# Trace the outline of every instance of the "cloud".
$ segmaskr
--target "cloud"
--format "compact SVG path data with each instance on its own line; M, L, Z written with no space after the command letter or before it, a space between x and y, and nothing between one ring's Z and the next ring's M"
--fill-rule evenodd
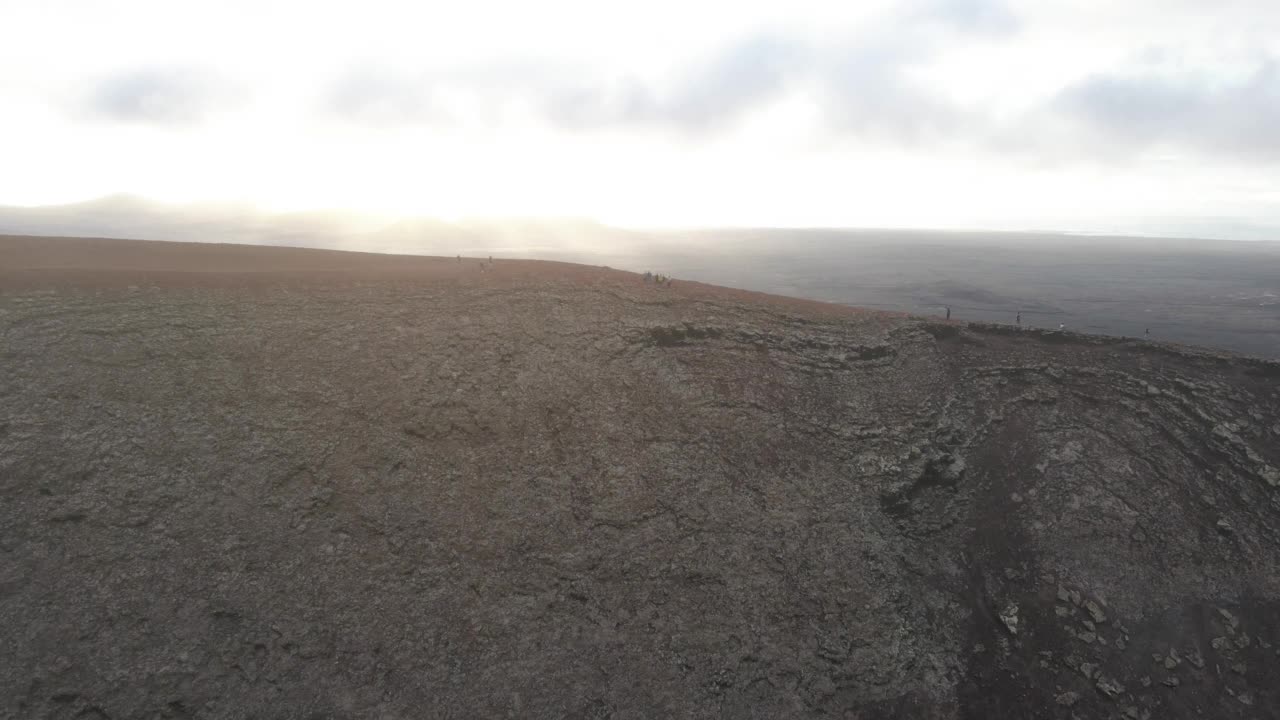
M661 115L659 104L652 91L645 83L633 76L625 76L609 81L588 84L582 83L546 93L539 104L547 119L553 126L572 131L635 126L650 123Z
M210 113L226 104L230 96L226 89L209 75L195 70L175 70L143 69L113 75L97 83L83 101L89 112L96 116L119 122L177 126L190 125L203 121Z
M1015 32L1021 27L1020 18L1001 0L932 0L923 4L910 15L917 19L949 26L956 30L989 34L1003 34Z
M985 122L985 109L965 107L951 100L942 88L932 87L914 78L914 71L938 63L946 63L947 52L971 42L989 45L1015 34L1023 24L1002 0L923 0L887 17L820 57L815 71L817 94L831 130L838 135L911 145L979 130Z
M939 94L910 80L911 70L934 60L957 38L1013 33L1020 24L1004 3L993 0L933 0L915 5L909 11L888 15L837 42L815 43L800 37L765 33L728 47L705 63L687 68L680 76L684 80L674 88L654 88L631 77L598 86L584 86L555 94L544 103L549 117L557 124L572 130L624 127L698 133L721 129L795 92L814 98L834 132L900 140L913 143L929 135L949 131L959 123L967 123L966 113Z
M1092 76L1061 91L1044 109L1042 115L1059 118L1074 135L1074 142L1112 155L1129 156L1157 145L1268 161L1280 157L1280 63L1273 57L1259 61L1251 71L1237 81L1212 83L1201 78L1182 75L1108 73Z
M323 93L323 109L327 114L357 125L446 127L464 125L498 125L513 104L529 97L543 97L561 82L577 74L573 67L546 60L506 59L483 64L442 69L411 71L395 68L367 66L352 69L327 86Z
M788 84L804 71L803 64L807 58L807 51L796 42L776 37L756 37L733 47L705 67L691 71L689 81L677 90L672 98L660 107L661 119L667 123L685 129L704 129L733 121L750 111L774 101L788 89Z
M428 77L406 77L392 73L361 69L346 74L329 89L325 103L326 110L348 121L375 126L410 124L438 125L451 123L452 119L447 107L440 100Z
M1199 67L1173 51L1149 51L1075 82L1028 109L1000 116L985 102L957 100L932 72L968 46L986 51L1021 34L1025 22L1001 0L921 0L855 27L818 37L777 31L744 37L661 79L623 68L609 74L582 63L555 62L546 58L502 59L489 64L412 72L367 69L351 72L328 88L326 108L347 121L371 126L406 125L502 128L532 119L560 132L580 134L604 131L662 134L693 140L730 130L747 118L789 98L802 97L817 110L824 140L909 147L940 143L964 146L1005 158L1060 161L1125 162L1155 148L1174 148L1202 154L1276 158L1280 149L1280 63L1268 58L1234 82L1212 82L1190 73ZM116 92L117 112L139 112L137 106L153 103L159 116L182 115L185 96L170 82L133 83Z
M858 139L875 139L907 144L915 144L946 134L953 134L961 125L969 122L969 113L935 92L911 79L910 70L927 60L928 54L918 50L871 45L851 47L830 60L818 75L817 92L829 130L838 136L852 136Z
M800 72L804 49L798 44L779 37L759 36L734 45L704 64L690 68L681 74L682 80L670 89L655 88L630 75L608 82L554 90L546 95L540 104L547 117L554 125L571 130L616 128L672 130L684 133L700 133L723 128L755 109L768 104L784 94L791 79Z
M698 136L723 130L793 93L809 94L820 103L837 132L896 136L913 141L949 123L956 115L954 109L907 80L910 68L931 60L957 38L1010 32L1018 26L1017 19L1000 0L922 0L903 10L882 15L863 28L845 32L841 43L772 31L750 35L691 64L665 81L626 70L602 74L585 65L526 58L483 66L426 71L408 77L399 71L367 70L351 73L328 88L326 109L352 123L438 126L483 121L499 127L508 109L524 108L552 127L571 132L624 130Z
M798 48L781 39L757 37L735 45L701 65L687 69L673 87L659 87L630 73L605 78L571 64L532 60L428 71L410 75L387 69L351 71L326 91L325 109L347 121L360 124L444 126L468 123L501 124L505 113L522 107L553 127L574 132L611 129L652 130L697 133L723 128L744 114L779 96L785 89L789 66Z

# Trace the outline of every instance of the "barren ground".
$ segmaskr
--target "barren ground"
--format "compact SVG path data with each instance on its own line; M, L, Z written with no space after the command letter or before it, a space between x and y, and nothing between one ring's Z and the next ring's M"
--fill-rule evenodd
M661 289L619 270L544 262L383 256L279 248L0 237L0 717L608 717L1255 718L1280 714L1280 364L1169 345L917 319L682 282Z

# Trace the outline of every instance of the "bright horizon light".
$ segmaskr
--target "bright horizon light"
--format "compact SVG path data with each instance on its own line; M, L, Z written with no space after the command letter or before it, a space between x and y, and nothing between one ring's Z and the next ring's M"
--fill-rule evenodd
M1018 229L1257 236L1280 228L1280 4L1229 0L1206 7L1190 0L1138 0L1130 3L951 0L861 3L851 10L820 3L663 2L616 6L588 2L428 4L384 1L336 6L298 2L173 3L71 0L15 0L0 8L6 41L0 48L0 205L55 204L126 192L169 202L246 202L274 210L340 209L401 216L575 216L626 226L767 225Z

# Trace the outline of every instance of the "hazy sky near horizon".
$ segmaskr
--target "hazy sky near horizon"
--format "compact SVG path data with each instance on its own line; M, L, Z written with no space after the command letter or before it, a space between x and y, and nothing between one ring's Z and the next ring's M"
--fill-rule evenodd
M578 215L631 225L764 225L993 228L1257 236L1280 227L1280 4L1274 0L928 0L855 3L655 0L620 4L572 0L435 2L376 0L341 3L257 0L185 3L156 0L8 0L0 5L0 204L49 204L126 191L168 201L250 201L281 210L324 207L432 215Z

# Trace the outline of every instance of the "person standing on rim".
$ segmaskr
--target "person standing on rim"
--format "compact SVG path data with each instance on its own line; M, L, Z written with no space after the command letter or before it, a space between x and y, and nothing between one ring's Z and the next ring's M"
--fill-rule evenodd
M948 320L950 320L951 316L951 309L949 306L945 306L946 318Z
M1016 318L1016 324L1020 326L1021 322L1021 312L1018 312Z

